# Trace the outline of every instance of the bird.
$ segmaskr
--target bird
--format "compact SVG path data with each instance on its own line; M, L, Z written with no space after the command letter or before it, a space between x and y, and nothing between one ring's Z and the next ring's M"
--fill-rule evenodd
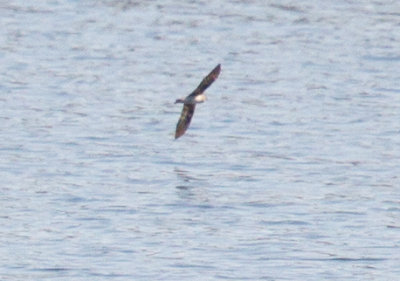
M206 96L204 95L204 91L217 79L220 73L221 69L221 64L218 64L201 82L195 90L185 98L180 98L175 101L175 104L179 103L183 103L183 108L180 117L176 126L175 139L181 137L186 131L189 126L194 113L195 108L197 103L201 103L206 100Z

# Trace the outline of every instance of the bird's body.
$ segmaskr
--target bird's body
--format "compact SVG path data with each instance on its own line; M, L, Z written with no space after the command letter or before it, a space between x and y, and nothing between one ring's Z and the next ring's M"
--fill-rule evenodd
M201 103L205 101L206 100L206 96L203 94L199 94L201 95L193 96L189 95L184 99L177 99L175 103L193 104Z
M204 91L217 79L221 70L220 64L218 64L202 81L196 89L189 95L183 99L177 99L175 103L182 103L184 104L182 112L179 120L176 127L175 138L176 139L183 135L189 126L197 103L201 103L206 100L206 96L204 95Z

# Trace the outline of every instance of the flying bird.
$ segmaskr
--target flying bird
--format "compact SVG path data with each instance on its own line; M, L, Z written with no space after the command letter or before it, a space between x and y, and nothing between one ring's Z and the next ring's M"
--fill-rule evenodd
M184 103L183 107L182 112L176 127L175 138L176 139L183 135L189 126L197 103L201 103L206 100L206 96L204 95L204 91L217 79L220 73L221 69L221 65L219 63L201 82L197 88L189 95L185 98L176 99L175 103Z

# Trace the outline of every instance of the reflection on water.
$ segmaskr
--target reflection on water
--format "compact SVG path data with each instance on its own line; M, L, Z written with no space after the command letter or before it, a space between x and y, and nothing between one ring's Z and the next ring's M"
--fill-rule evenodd
M176 167L174 169L175 174L176 172L177 178L182 182L187 183L199 181L201 180L199 179L189 175L189 171L188 170L184 170Z
M177 168L174 168L174 172L176 173L178 179L178 183L180 183L175 187L183 192L179 193L182 195L183 193L187 195L185 196L193 196L193 193L190 192L191 189L195 187L196 183L198 180L195 178L188 175L188 171Z
M178 191L178 195L186 204L190 203L194 204L199 205L203 204L209 201L207 189L208 185L209 185L207 181L191 175L191 171L185 170L175 167L174 170L178 179L176 187Z

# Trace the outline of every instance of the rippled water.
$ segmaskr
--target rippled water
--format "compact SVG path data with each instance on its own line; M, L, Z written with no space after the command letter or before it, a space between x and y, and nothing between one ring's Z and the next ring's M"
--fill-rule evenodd
M0 177L0 280L358 280L397 280L400 275L400 122L400 7L397 1L210 1L60 1L14 1L0 3L0 59L2 67L0 82ZM175 141L172 137L182 106L173 104L174 100L191 92L205 75L218 63L222 64L221 76L208 90L208 102L198 106L190 128L183 137Z

